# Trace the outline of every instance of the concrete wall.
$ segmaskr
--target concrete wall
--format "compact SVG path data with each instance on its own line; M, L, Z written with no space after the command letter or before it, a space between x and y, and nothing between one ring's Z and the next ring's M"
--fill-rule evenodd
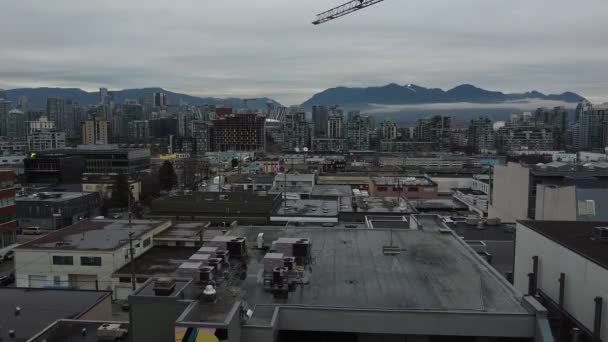
M438 193L453 193L452 188L472 188L473 184L473 177L430 177L432 181L438 184Z
M517 220L527 218L529 181L529 169L516 163L508 163L507 166L498 165L494 167L493 175L492 198L492 202L489 208L488 215L489 218L500 218L502 222L507 222L511 223Z
M601 333L601 340L608 341L608 289L608 270L579 255L536 232L518 223L516 233L516 243L514 277L514 286L525 294L528 290L528 278L527 274L532 272L532 257L536 255L539 257L539 266L538 287L554 301L558 303L559 295L559 277L562 272L566 274L566 281L564 306L567 312L584 325L589 330L593 331L595 297L599 296L604 298Z
M577 221L576 186L560 187L550 186L539 184L537 187L536 201L535 220L554 220Z
M82 320L103 321L108 321L112 320L112 296L108 296L105 298L92 308L81 316L78 318Z

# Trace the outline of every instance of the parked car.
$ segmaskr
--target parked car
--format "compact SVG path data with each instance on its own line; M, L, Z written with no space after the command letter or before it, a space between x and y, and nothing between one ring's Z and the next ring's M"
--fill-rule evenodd
M39 235L43 233L43 232L40 227L27 227L22 230L22 234L25 235Z

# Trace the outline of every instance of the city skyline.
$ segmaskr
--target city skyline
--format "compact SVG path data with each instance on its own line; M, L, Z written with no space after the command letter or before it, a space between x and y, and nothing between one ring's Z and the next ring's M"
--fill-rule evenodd
M533 89L555 94L570 89L597 103L608 100L605 91L608 87L608 61L602 58L608 51L601 43L608 29L595 23L608 13L608 4L596 1L587 4L583 12L576 3L565 1L489 4L479 0L448 1L440 0L431 4L420 1L389 1L341 20L317 27L309 24L315 14L335 4L317 0L309 2L284 4L278 1L215 3L184 1L167 8L164 2L147 1L145 6L136 1L125 3L102 2L84 6L72 1L57 1L52 6L33 1L6 4L0 14L0 28L6 33L0 59L1 88L48 86L71 86L93 91L102 86L117 89L157 85L196 96L240 97L267 96L286 104L301 103L317 91L336 86L374 86L395 82L437 86L446 89L462 83L472 83L486 89L499 89L506 92ZM21 19L25 17L34 19L24 28ZM72 34L83 30L87 33L79 36Z

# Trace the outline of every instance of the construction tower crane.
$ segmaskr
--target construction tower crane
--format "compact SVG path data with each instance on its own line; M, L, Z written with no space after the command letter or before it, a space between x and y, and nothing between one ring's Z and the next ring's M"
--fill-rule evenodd
M324 12L317 14L316 20L312 22L315 25L321 24L323 23L340 17L362 9L381 2L385 0L351 0L341 5Z

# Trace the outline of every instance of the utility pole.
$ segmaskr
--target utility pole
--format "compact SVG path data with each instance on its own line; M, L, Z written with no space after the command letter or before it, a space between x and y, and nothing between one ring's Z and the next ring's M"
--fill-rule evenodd
M130 229L132 221L131 202L131 184L129 183L129 179L127 179L128 187L129 188L128 195L128 223Z
M134 232L130 231L128 236L129 236L130 257L130 263L131 265L130 269L131 273L131 280L132 290L135 291L136 287L135 270L134 257L133 238L132 240L133 233Z

